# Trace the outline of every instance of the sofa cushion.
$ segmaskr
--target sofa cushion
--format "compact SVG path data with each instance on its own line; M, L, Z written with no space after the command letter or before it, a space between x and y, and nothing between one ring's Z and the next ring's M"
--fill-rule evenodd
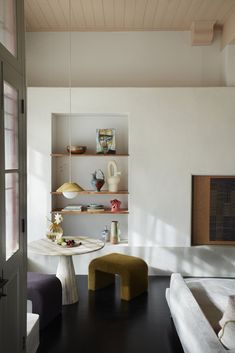
M228 349L235 349L235 321L226 321L220 332L219 331L218 336L223 345Z
M231 296L229 296L227 306L222 318L219 322L222 328L218 334L218 336L223 345L228 349L235 349L235 295Z
M219 322L220 326L223 327L227 321L235 321L235 295L232 295L228 297L228 299L226 309L224 312L223 316Z
M235 293L235 279L209 278L190 278L185 280L193 295L207 319L216 333L218 333L221 328L219 324L219 321L225 311L228 299L229 296Z

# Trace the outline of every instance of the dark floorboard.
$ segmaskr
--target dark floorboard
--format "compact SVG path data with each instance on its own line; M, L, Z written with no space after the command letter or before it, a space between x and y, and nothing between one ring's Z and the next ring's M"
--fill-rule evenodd
M58 318L45 329L41 333L38 353L114 353L184 353L170 317L170 313L165 298L165 289L169 284L169 277L161 277L153 276L149 277L149 292L138 297L129 302L121 301L119 295L119 283L118 278L115 286L104 289L94 292L88 292L87 287L87 276L77 276L80 299L78 303L63 307L63 311L62 316Z

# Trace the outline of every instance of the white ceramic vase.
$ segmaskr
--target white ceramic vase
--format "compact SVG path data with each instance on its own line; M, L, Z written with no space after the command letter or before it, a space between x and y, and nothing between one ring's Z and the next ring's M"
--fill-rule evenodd
M110 240L111 244L118 244L119 242L119 236L118 221L112 221L111 223Z
M118 172L118 170L116 162L114 160L110 160L108 164L108 176L107 180L108 184L108 188L109 192L117 192L118 190L118 185L120 181L120 178L121 172Z

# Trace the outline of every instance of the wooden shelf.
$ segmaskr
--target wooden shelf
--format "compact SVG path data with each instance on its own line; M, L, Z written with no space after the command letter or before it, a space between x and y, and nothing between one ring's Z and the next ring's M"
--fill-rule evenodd
M116 192L109 192L108 190L104 190L99 192L92 190L86 190L78 193L80 194L78 195L113 195L117 194L122 195L127 195L130 193L126 190L120 190ZM53 195L61 195L62 193L63 192L58 192L54 191L50 193Z
M71 154L71 158L72 157L127 157L130 155L128 154L98 154L94 153L92 154L85 153L81 154ZM69 157L70 155L69 153L51 153L51 157Z
M81 215L88 214L93 214L91 215L98 214L96 215L105 214L113 214L111 215L120 214L129 214L129 213L128 209L122 209L118 212L111 212L111 210L109 209L104 210L106 211L98 211L100 212L94 211L95 212L89 211L62 211L62 209L54 209L56 210L52 210L51 214L58 213L66 215L72 215L83 214Z

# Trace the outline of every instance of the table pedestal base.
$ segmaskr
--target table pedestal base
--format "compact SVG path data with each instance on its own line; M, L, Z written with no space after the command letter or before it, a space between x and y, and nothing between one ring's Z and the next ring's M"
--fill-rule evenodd
M78 300L78 292L76 278L75 273L72 256L60 256L59 262L58 264L56 276L60 279L62 286L62 304L65 305L76 303Z

